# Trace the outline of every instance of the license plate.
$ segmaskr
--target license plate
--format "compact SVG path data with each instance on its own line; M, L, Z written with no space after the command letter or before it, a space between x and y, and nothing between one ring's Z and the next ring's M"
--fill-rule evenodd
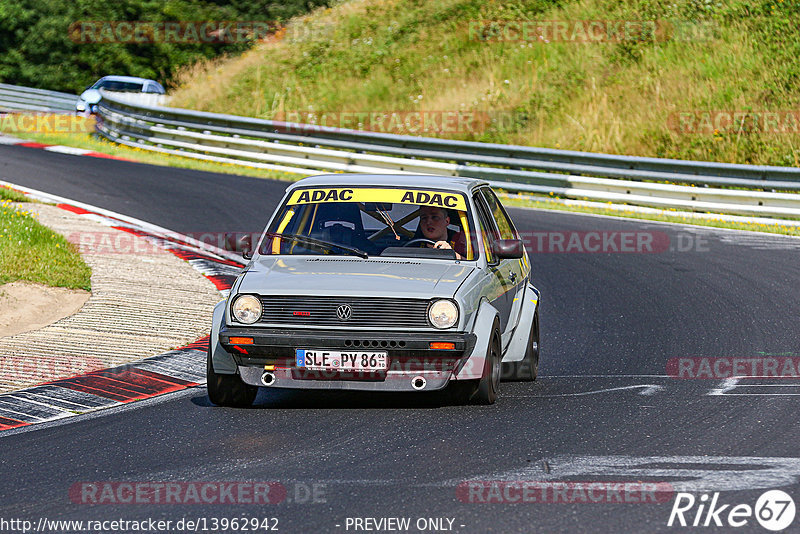
M388 370L388 352L364 352L354 351L350 352L314 349L296 349L296 366L312 370L342 370L346 371L359 370Z

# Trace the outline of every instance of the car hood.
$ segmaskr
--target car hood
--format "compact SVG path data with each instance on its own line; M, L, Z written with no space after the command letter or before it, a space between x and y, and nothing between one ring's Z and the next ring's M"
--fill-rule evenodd
M310 257L294 258L284 257L262 257L253 262L241 278L237 292L278 295L377 296L415 298L452 297L458 288L476 268L461 263L394 258L376 258L362 259L349 256L341 257Z
M90 104L96 104L102 99L101 95L99 91L95 89L89 89L80 94L80 99Z

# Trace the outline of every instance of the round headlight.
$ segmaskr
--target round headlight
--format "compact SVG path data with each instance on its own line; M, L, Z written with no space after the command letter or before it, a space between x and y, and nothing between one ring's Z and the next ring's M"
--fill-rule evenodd
M262 311L262 307L259 299L251 295L242 295L236 299L232 307L232 312L235 319L239 322L246 324L251 324L256 322L261 317Z
M458 320L458 308L451 300L436 300L430 307L428 311L429 320L436 328L443 329L449 328L455 325Z

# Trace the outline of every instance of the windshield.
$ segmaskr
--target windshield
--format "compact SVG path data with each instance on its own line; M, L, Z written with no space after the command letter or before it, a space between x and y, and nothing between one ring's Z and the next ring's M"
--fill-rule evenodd
M142 92L142 83L105 80L95 84L94 89L103 89L114 92Z
M305 188L294 190L263 236L258 250L261 255L279 254L296 255L346 255L367 256L424 257L443 259L475 259L474 231L465 197L461 194L432 190L388 188Z

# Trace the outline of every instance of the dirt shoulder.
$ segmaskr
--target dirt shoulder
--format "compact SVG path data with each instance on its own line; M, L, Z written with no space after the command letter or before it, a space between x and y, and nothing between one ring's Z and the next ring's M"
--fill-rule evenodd
M79 311L87 301L91 295L88 291L49 287L44 285L18 281L0 286L0 338L14 335L42 328L59 320L72 315Z

